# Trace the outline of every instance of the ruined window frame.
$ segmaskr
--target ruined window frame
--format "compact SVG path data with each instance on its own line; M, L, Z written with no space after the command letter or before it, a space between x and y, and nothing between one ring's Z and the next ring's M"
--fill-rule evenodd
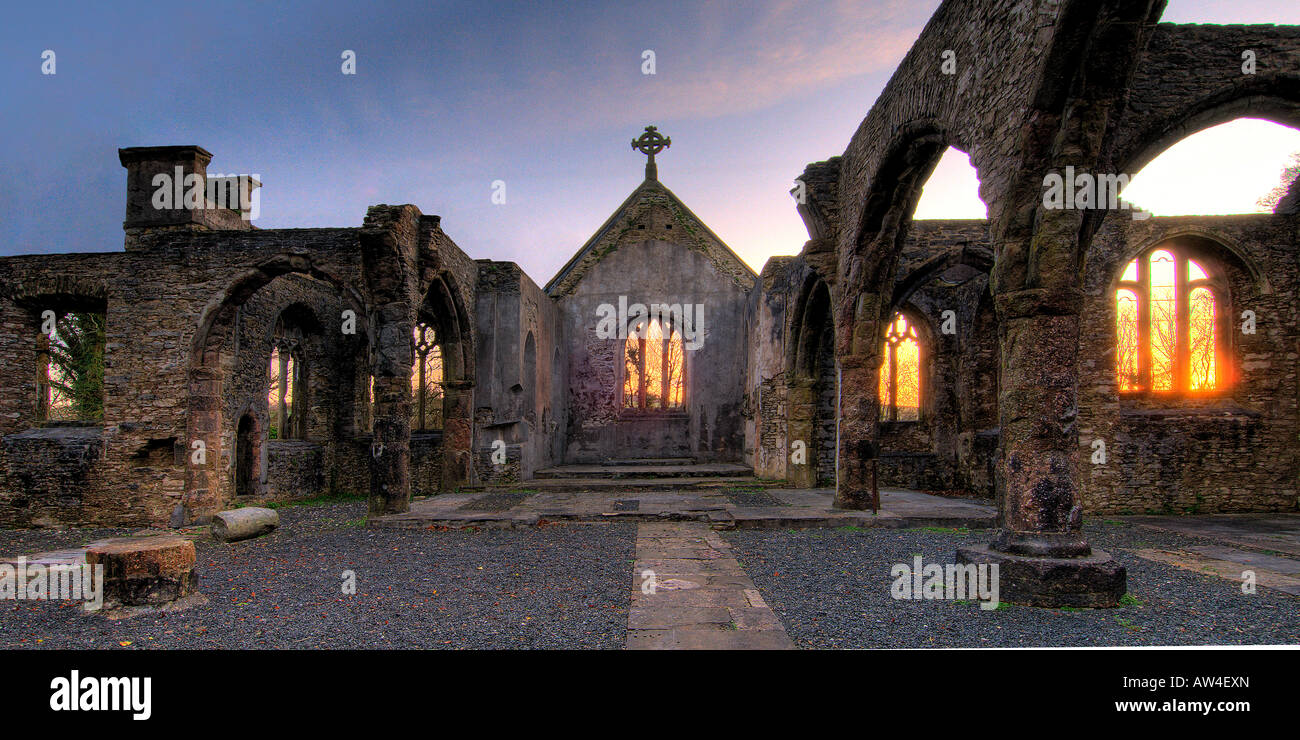
M275 321L271 337L272 350L269 360L267 407L268 424L273 426L277 435L272 440L269 427L265 433L268 441L294 440L308 440L311 432L308 419L311 400L311 380L314 369L308 358L309 350L320 351L315 343L320 341L322 328L314 311L303 303L293 303L281 309ZM274 398L270 392L278 379L279 385Z
M890 398L879 397L879 423L893 425L917 424L925 420L926 414L925 409L928 392L927 371L929 360L928 338L924 323L912 308L899 308L892 313L885 329L881 348L882 360L877 379L877 392L888 376L889 380ZM899 419L897 401L898 384L895 379L898 372L895 346L908 339L915 341L917 348L916 387L917 402L915 419ZM891 336L899 316L907 323L907 335L891 345Z
M90 415L80 415L51 418L51 412L57 408L71 409L77 407L77 400L68 397L62 405L54 402L59 393L51 376L57 362L52 357L54 344L51 335L38 331L35 341L36 373L36 392L34 421L37 427L56 424L92 426L102 423L105 416L107 401L107 388L104 377L107 359L107 305L87 306L84 301L75 300L70 303L64 302L56 307L44 308L35 311L35 319L38 324L43 320L41 313L46 310L53 311L57 333L57 324L72 315L94 315L100 317L102 334L90 349L98 361L91 361L98 367L98 410Z
M1122 398L1164 400L1215 398L1230 394L1233 384L1231 291L1224 263L1213 251L1174 239L1165 239L1149 246L1120 263L1109 297L1114 356L1112 375L1117 394ZM1174 257L1174 344L1171 388L1155 389L1152 374L1154 362L1152 353L1151 276L1150 259L1158 252L1168 252ZM1192 389L1191 297L1199 289L1209 290L1214 303L1214 384L1211 388ZM1135 386L1126 388L1121 375L1119 298L1122 291L1129 291L1135 296L1137 304L1137 370ZM1191 278L1189 264L1197 265L1206 277ZM1136 279L1128 280L1124 276L1136 264Z
M305 413L307 406L307 391L309 374L301 331L295 328L290 336L277 336L273 343L273 350L271 354L270 383L277 391L273 407L269 409L269 415L275 419L276 440L306 439Z
M414 325L412 335L412 418L411 433L426 434L442 433L444 426L444 410L441 403L445 398L445 354L440 333L432 321L422 319ZM426 377L429 360L436 350L441 378L431 381ZM427 386L436 386L436 393L431 394L438 403L436 408L430 408L429 397L424 391ZM430 418L436 416L437 426L430 426Z
M666 320L660 315L629 322L626 331L626 338L618 341L618 372L616 388L618 407L622 416L657 416L686 414L689 405L687 376L688 360L685 338L681 330L670 320ZM661 394L659 407L650 407L647 402L648 395L645 368L647 339L641 336L642 332L638 327L644 323L645 333L649 334L649 327L652 322L658 322L663 338L663 345L667 346L675 335L681 347L681 364L676 371L681 387L681 401L673 406L666 405L669 394ZM640 363L638 373L636 404L630 406L627 388L628 374L628 352L629 342L639 341ZM661 348L659 374L664 390L672 386L671 373L665 372L663 365L667 354Z

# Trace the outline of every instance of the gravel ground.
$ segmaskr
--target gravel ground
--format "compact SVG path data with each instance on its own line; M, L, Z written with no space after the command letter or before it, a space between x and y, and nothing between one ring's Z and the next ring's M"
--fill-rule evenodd
M856 648L1216 645L1300 643L1300 599L1263 588L1245 596L1235 582L1141 559L1127 550L1144 548L1177 549L1210 541L1123 524L1097 522L1086 527L1092 545L1110 552L1128 568L1129 592L1138 602L1117 609L1065 611L1006 605L1001 610L981 610L975 602L893 600L890 595L892 564L911 563L918 553L926 562L951 563L957 546L988 541L989 531L873 530L741 530L725 534L748 573L798 645L807 648Z
M94 541L107 538L128 536L142 530L138 528L54 529L0 529L0 559L3 559L83 546Z
M282 527L268 537L227 545L204 538L197 541L200 590L211 602L181 611L111 621L64 603L0 602L0 648L336 648L359 649L394 648L622 648L629 606L629 575L634 556L635 526L621 524L550 526L520 530L439 531L363 529L364 503L281 508ZM80 530L59 533L0 530L0 551L18 553L81 544L124 531ZM343 571L356 573L357 594L342 594Z

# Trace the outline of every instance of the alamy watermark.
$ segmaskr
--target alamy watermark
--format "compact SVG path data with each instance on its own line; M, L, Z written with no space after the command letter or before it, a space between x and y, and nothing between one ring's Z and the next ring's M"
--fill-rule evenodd
M595 330L598 337L604 339L646 338L651 322L658 321L665 332L665 339L669 329L681 337L685 349L693 351L702 348L705 339L704 304L677 303L671 304L652 303L648 305L641 303L629 303L626 296L620 296L618 305L604 303L597 307L598 322Z
M1078 172L1074 166L1066 166L1064 174L1050 173L1044 177L1043 207L1048 210L1133 210L1132 219L1145 220L1152 216L1149 212L1134 208L1131 204L1120 199L1120 193L1129 185L1131 178L1126 174L1094 174L1086 172Z
M103 565L28 563L25 557L19 557L13 562L0 563L0 600L59 601L83 601L85 611L97 611L103 607Z
M891 587L891 597L897 600L979 600L981 610L995 610L999 604L999 566L995 564L954 564L924 563L921 555L916 555L912 564L898 563L891 567L890 574L894 581Z
M212 174L202 177L196 173L185 174L182 167L177 166L173 173L157 173L152 179L151 184L155 189L150 202L155 210L187 210L226 209L238 212L243 220L250 221L260 216L260 175L234 175Z

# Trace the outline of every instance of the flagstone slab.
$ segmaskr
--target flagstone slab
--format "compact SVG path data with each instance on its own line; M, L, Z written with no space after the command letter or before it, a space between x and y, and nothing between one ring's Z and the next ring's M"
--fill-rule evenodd
M762 597L725 541L706 524L681 523L677 524L649 523L639 526L626 643L627 649L789 649L794 647L781 622Z

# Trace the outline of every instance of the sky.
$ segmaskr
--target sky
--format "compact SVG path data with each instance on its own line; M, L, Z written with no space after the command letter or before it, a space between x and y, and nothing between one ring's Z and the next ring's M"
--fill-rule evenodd
M8 9L0 35L0 166L0 254L121 250L126 176L115 155L119 147L198 143L214 155L209 172L255 174L262 181L260 228L359 226L369 205L411 203L442 218L442 227L471 257L517 261L538 284L545 284L642 180L644 159L628 145L650 123L672 138L672 147L657 157L660 179L756 270L772 255L797 253L808 237L788 192L806 164L839 154L938 4L938 0L865 0L635 3L583 2L456 3L328 2L247 3L228 0L219 9L195 3L24 3ZM1274 186L1290 152L1300 151L1300 132L1263 122L1239 121L1186 140L1150 163L1125 196L1159 215L1254 211L1254 200ZM927 184L916 218L978 218L984 215L973 170L962 153L950 149ZM1171 0L1164 20L1176 22L1300 24L1300 4L1290 0ZM55 51L56 74L41 75L42 52ZM344 49L356 54L356 75L342 75ZM645 50L654 51L655 75L642 74ZM1225 170L1236 176L1229 194L1221 186ZM498 181L505 184L505 203L493 203Z

